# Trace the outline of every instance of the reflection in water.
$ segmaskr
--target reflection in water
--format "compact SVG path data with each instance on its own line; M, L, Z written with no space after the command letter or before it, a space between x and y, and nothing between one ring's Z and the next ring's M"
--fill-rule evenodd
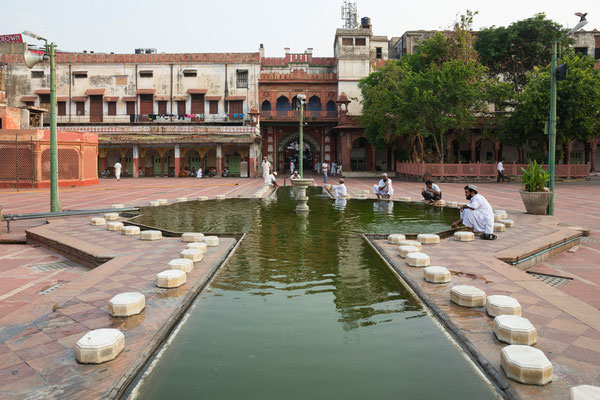
M334 208L340 210L344 210L347 204L347 199L345 198L336 198L334 202Z
M277 201L232 199L225 202L187 202L164 207L144 209L141 223L177 231L246 232L246 237L226 267L219 272L210 289L200 296L191 315L143 387L141 398L188 397L217 399L342 398L397 398L399 391L407 392L407 398L489 398L488 391L415 300L360 237L358 233L433 232L446 229L456 217L456 210L437 209L424 218L424 207L390 202L352 201L334 202L309 187L309 213L297 214L289 188L279 188ZM437 377L440 390L420 383L425 375Z

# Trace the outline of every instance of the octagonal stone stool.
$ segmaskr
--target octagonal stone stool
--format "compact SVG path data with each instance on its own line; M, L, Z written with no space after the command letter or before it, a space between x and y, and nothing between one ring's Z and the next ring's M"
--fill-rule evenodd
M110 221L112 222L107 222L106 225L107 230L112 231L120 231L122 230L124 226L122 222Z
M411 197L400 197L399 196L398 201L406 202L410 202L411 201Z
M446 204L445 200L440 199L440 200L435 201L433 205L439 207L445 207L446 205Z
M501 216L501 219L505 219L508 218L508 213L504 210L500 210L500 209L498 210L494 210L494 214L497 214Z
M447 283L451 281L451 274L447 268L439 266L430 266L425 268L424 269L424 277L425 281L432 283Z
M495 222L494 225L494 232L504 232L506 228L504 224L499 222Z
M423 244L436 244L440 243L440 238L438 235L434 234L421 234L417 235L417 241L418 241Z
M178 197L177 199L176 197L176 202L186 202L188 201L187 197Z
M163 288L175 288L185 284L187 279L185 271L172 269L163 271L156 275L156 286Z
M145 230L140 232L140 239L143 240L153 241L154 240L158 240L162 238L162 232L157 230Z
M202 260L204 256L204 252L200 250L196 249L185 249L180 252L180 257L183 258L189 259L194 262L198 262Z
M513 220L507 219L501 219L499 222L505 225L506 228L513 228L515 224Z
M472 241L473 241L475 237L473 232L463 231L458 231L453 234L454 240L463 242Z
M91 225L98 226L102 226L106 225L106 220L103 218L99 217L95 217L91 219Z
M157 201L150 201L149 204L149 206L154 207L160 206L160 203Z
M404 246L404 245L408 246L412 246L416 247L420 250L422 250L422 245L419 241L413 240L403 240L399 242L398 243L399 246Z
M362 190L358 193L360 194L364 194L366 195L370 194L370 191L368 190Z
M205 244L209 247L214 247L219 245L219 238L216 236L205 236L203 240Z
M75 343L75 355L78 362L86 364L98 364L112 360L117 357L120 352L124 349L124 335L118 329L96 329L88 332Z
M465 285L458 285L452 287L450 291L450 300L454 303L464 307L480 307L485 305L486 301L486 296L485 292L473 286Z
M188 243L186 246L187 249L196 249L201 251L205 253L207 250L207 244L203 242L190 242L192 243Z
M179 259L174 259L169 262L168 264L171 270L172 269L177 270L181 270L187 273L188 273L192 271L194 267L193 262L193 260L188 258L177 258Z
M226 198L226 195L222 194L219 194L215 196L216 199L221 200Z
M399 253L400 257L405 258L407 254L414 253L419 253L420 251L420 249L415 246L403 245L404 246L399 246Z
M519 302L514 298L509 296L501 295L491 295L487 297L486 306L486 311L491 317L495 317L499 315L512 315L521 316L521 306Z
M193 242L202 242L204 235L203 233L195 232L184 232L181 237L183 242L188 242L186 243Z
M534 345L537 341L537 332L535 328L528 319L515 315L499 315L494 318L494 323L493 330L496 337L501 341L509 344L528 345Z
M114 209L123 209L124 207L124 205L122 204L115 204L111 205L111 208Z
M140 234L140 228L137 226L124 226L121 232L124 235L132 236Z
M107 221L114 221L119 219L119 214L117 213L108 213L104 214L104 219Z
M545 355L541 350L529 346L517 345L511 345L504 347L501 351L501 365L508 378L525 384L544 385L552 381L553 375L553 370L552 365Z
M208 196L198 196L197 199L199 201L205 201L209 199Z
M359 193L357 197L357 198L362 200L367 199L367 194L361 193Z
M387 241L389 243L396 244L403 240L407 239L406 238L404 234L390 234L389 236L388 234Z
M166 205L168 204L168 200L166 199L158 199L155 201L158 201L160 205Z
M425 267L430 265L430 259L428 255L424 253L408 253L405 258L406 261L409 266L414 267Z
M130 316L140 314L145 307L145 297L143 294L136 292L124 292L126 293L121 293L115 296L109 301L108 308L109 313L113 316L122 317Z
M458 207L458 203L457 202L449 201L447 203L446 201L446 206L449 207L456 208Z
M571 400L600 400L600 387L588 385L578 385L580 386L570 387L570 396Z

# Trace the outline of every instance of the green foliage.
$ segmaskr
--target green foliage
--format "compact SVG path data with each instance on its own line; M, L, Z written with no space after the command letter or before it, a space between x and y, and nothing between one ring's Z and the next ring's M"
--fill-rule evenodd
M541 165L534 161L527 166L527 168L521 168L522 172L521 180L524 190L528 192L543 192L545 186L549 180L549 175L547 171L543 169Z

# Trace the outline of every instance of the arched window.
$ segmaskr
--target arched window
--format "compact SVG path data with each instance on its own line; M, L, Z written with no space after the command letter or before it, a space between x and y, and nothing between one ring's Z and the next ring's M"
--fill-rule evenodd
M270 101L266 100L262 103L261 107L261 111L271 111L271 105Z
M307 109L309 111L309 115L311 116L318 117L320 116L321 108L321 103L320 98L316 96L312 96L309 100L308 102Z
M285 117L287 117L290 106L289 100L286 96L282 96L277 99L276 109L278 116Z
M329 117L337 117L337 109L336 104L333 100L329 100L326 105L327 115Z

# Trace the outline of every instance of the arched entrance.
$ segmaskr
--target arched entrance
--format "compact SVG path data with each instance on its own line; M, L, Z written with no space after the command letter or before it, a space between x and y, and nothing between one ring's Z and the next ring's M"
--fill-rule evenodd
M279 167L283 167L284 172L289 169L290 160L294 160L297 169L299 165L298 159L299 155L299 132L292 132L280 138L277 144L277 163ZM304 151L303 165L304 169L312 170L315 160L320 158L321 149L320 142L313 136L311 134L303 133Z
M190 149L185 153L184 164L183 168L195 173L202 168L201 157L198 152L194 149Z
M367 138L361 137L356 139L352 142L352 146L350 154L351 159L350 168L351 171L366 171L367 151Z
M226 167L228 171L229 176L238 177L240 176L240 171L241 157L239 152L235 150L231 149L225 153L226 163Z

